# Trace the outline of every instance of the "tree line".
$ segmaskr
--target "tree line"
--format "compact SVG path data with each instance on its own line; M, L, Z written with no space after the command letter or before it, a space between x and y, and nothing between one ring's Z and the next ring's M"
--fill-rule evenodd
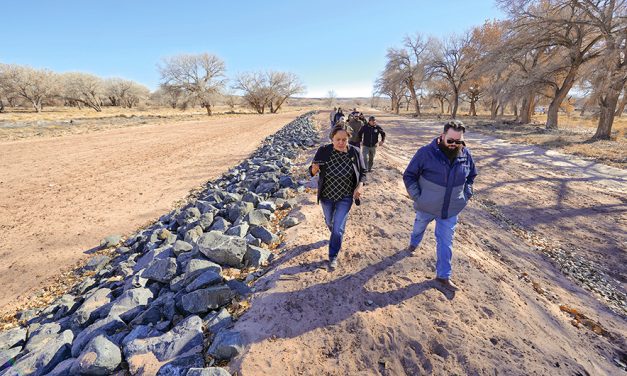
M233 109L240 100L240 96L235 95L235 90L241 91L241 100L262 115L267 109L272 113L276 113L289 97L305 92L305 87L294 73L285 72L265 71L245 73L236 76L231 87L227 87L228 81L225 75L225 64L219 57L206 53L200 54L183 54L164 58L157 66L160 76L159 88L152 94L148 88L134 81L118 78L103 78L82 72L57 73L47 69L38 69L27 66L11 64L0 64L0 112L6 110L5 106L14 107L27 105L40 113L45 105L61 105L81 108L88 107L98 112L102 111L103 106L117 106L127 108L133 108L143 101L150 101L155 104L184 109L194 105L206 109L208 115L212 115L212 108L219 99Z
M497 4L507 15L506 19L489 21L465 33L442 38L427 38L420 34L405 37L401 48L388 48L385 68L375 81L374 93L390 98L392 111L398 112L403 103L412 104L414 113L419 116L424 99L436 100L443 114L445 104L453 119L457 116L461 100L469 104L469 115L476 115L477 105L481 103L489 110L493 120L507 108L511 108L519 123L529 123L535 107L538 103L548 103L546 129L558 129L559 110L573 88L585 97L580 111L595 109L598 114L598 123L594 139L609 139L615 117L621 115L627 102L627 0L497 0Z

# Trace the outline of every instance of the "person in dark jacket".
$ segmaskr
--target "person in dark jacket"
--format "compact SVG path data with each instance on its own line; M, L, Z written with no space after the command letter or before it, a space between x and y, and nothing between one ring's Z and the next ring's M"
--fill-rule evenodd
M427 226L431 221L435 220L436 256L436 281L452 292L459 288L450 280L452 269L451 265L453 240L458 214L462 211L473 194L472 186L477 173L470 151L465 146L464 137L465 127L461 121L454 120L445 124L442 134L427 145L420 148L411 160L403 175L404 184L410 196L413 200L416 215L408 249L411 253L419 246Z
M374 116L370 116L368 120L368 124L361 128L358 133L359 140L361 141L363 158L367 171L371 171L372 169L377 145L383 145L386 137L386 135L382 128L376 124L376 120ZM379 135L381 139L379 142Z
M363 123L355 116L349 114L349 119L347 125L347 129L349 133L349 144L358 148L360 148L359 131L363 127Z
M333 125L336 125L340 118L344 117L344 114L342 108L338 108L338 109L334 116L333 121Z
M358 149L348 144L348 133L344 128L335 127L331 135L332 143L321 147L317 151L309 168L311 176L320 174L318 182L318 201L322 207L326 224L331 232L329 247L329 269L334 270L337 266L337 258L342 245L342 241L348 214L354 201L359 205L365 179L365 171Z

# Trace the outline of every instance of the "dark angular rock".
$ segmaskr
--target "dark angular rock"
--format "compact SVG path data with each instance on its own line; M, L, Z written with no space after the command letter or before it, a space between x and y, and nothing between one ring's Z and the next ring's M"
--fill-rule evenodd
M264 265L272 260L273 254L268 250L248 244L247 251L244 257L244 265L257 268Z
M242 238L223 235L223 234L214 231L202 235L199 239L196 246L198 250L210 260L223 265L227 265L235 267L241 267L243 258L246 251L246 241Z
M71 348L73 357L78 357L87 343L97 336L103 334L110 335L121 329L125 329L126 325L123 320L116 316L108 316L110 317L97 321L79 333L74 340Z
M146 268L142 274L142 277L150 280L154 280L163 283L169 283L176 274L177 270L177 263L175 257L170 257L168 258L155 260Z
M185 288L185 292L190 292L198 289L207 287L222 282L222 276L214 271L209 269L193 279Z
M186 312L193 313L203 313L220 307L229 303L234 294L232 290L227 285L217 285L219 286L214 286L203 289L196 290L181 296L181 303L182 307Z
M122 360L120 349L105 336L101 335L92 339L87 345L80 355L72 365L70 373L75 374L102 375L110 375L120 364Z
M235 331L225 330L221 330L216 336L207 352L216 359L229 360L240 354L243 348L243 345L240 333Z

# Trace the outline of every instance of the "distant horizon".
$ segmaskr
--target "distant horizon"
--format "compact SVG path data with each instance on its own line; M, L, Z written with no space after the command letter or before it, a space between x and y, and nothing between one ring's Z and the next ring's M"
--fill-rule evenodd
M404 36L419 32L425 36L445 37L451 34L464 32L489 20L505 17L492 1L467 2L459 0L444 0L437 4L400 0L392 6L373 1L336 1L322 0L313 4L278 0L269 5L251 1L212 4L199 1L190 1L174 6L166 1L137 2L115 1L85 4L75 0L65 1L59 4L40 0L27 2L10 2L3 6L4 14L11 14L0 25L0 33L7 36L0 51L0 63L26 65L36 68L46 68L58 73L79 71L105 78L117 77L135 81L154 91L160 86L157 65L163 58L180 54L211 53L225 61L227 78L232 79L240 73L270 70L291 72L297 75L306 87L305 98L325 98L331 89L341 98L371 97L374 80L384 68L386 50L391 47L400 47Z

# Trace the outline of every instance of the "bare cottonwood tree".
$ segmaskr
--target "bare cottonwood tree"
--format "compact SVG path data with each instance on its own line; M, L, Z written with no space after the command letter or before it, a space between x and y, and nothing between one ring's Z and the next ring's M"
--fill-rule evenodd
M136 82L119 78L111 78L104 81L104 89L105 95L109 100L113 106L119 106L127 108L131 108L137 105L142 100L146 99L150 93L149 89L142 85Z
M627 5L625 0L589 0L587 1L575 1L575 6L583 12L583 19L579 21L591 27L594 33L598 33L602 39L602 48L598 64L602 68L594 70L591 78L600 108L599 120L594 139L610 139L611 131L618 104L619 98L627 83Z
M233 88L242 91L243 95L243 100L258 113L261 114L265 113L265 108L270 105L271 97L265 73L261 72L251 72L249 73L244 73L237 76Z
M388 49L387 56L386 71L397 71L402 78L404 84L409 92L410 101L414 103L414 113L419 116L421 113L421 99L420 95L426 78L425 66L428 44L420 34L416 34L413 36L406 36L403 41L403 48L392 48Z
M105 96L104 85L104 81L99 77L85 73L75 72L61 74L60 81L62 86L61 95L66 101L78 104L79 106L84 105L89 107L98 112L102 112L102 106Z
M297 94L301 94L305 92L305 87L294 73L286 72L277 72L271 71L266 73L268 80L270 91L269 89L270 96L271 94L270 107L271 113L277 113L278 111L287 99Z
M427 67L427 71L432 75L439 76L448 82L451 87L452 93L452 110L451 117L456 118L459 103L459 97L477 61L477 57L473 53L470 47L472 40L470 32L460 35L453 35L443 42L434 41L430 46L432 57Z
M44 69L36 69L26 66L0 64L0 86L7 97L10 96L17 96L31 103L36 112L41 112L45 101L57 95L59 87L56 74L50 70Z
M224 75L225 69L224 62L217 56L206 53L195 55L185 54L164 58L158 68L161 75L161 87L172 90L179 91L184 94L183 103L188 104L197 104L206 109L209 116L212 114L212 106L215 99L222 91L226 82Z
M233 88L242 91L243 95L243 100L256 111L261 114L265 113L266 108L269 108L271 113L276 113L287 99L291 96L305 92L305 88L295 74L286 72L265 71L267 72L252 72L240 74L236 78L236 82Z
M541 60L540 70L537 79L550 87L552 91L552 99L548 109L546 127L550 129L558 128L558 114L559 108L576 81L578 72L581 66L587 62L600 56L601 52L600 46L601 36L589 25L582 21L587 17L577 4L581 1L561 0L498 0L502 7L507 10L513 21L513 30L521 36L517 40L522 43L518 46L522 51L537 50L542 50L544 59Z
M387 64L384 70L376 80L374 84L373 93L376 95L382 95L387 97L390 99L391 107L391 111L392 111L398 114L400 110L401 103L408 92L406 77L405 73L397 68L396 64Z
M327 92L326 101L328 107L334 106L333 105L337 99L337 95L335 91L334 90L330 90Z

